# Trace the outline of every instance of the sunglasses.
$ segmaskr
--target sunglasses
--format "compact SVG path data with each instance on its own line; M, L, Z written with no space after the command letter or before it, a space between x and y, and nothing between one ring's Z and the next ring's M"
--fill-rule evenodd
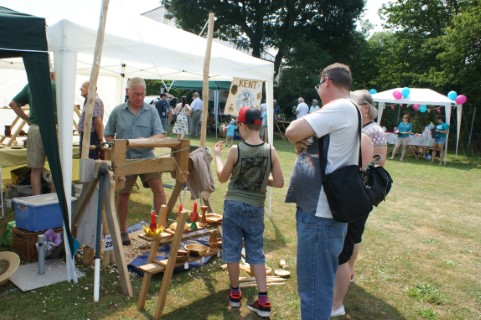
M322 80L321 81L321 82L315 86L315 90L317 91L322 84L326 81L327 78L328 80L328 77L326 77Z

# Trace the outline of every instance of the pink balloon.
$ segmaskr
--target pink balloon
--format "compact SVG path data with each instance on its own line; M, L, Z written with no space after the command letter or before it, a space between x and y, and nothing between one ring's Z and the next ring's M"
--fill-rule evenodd
M396 100L400 100L402 97L402 93L400 91L396 90L393 92L393 95Z
M418 111L420 107L420 105L418 104L414 104L413 106L413 110Z
M457 104L463 104L467 101L467 97L464 95L458 95L455 100Z

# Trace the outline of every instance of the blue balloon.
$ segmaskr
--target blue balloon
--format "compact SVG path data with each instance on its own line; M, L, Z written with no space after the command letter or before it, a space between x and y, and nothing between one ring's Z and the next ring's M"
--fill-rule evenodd
M406 98L408 97L410 93L410 89L408 87L404 87L401 92L403 97Z
M447 96L448 96L449 99L454 100L456 99L457 95L458 94L454 91L450 91Z
M419 111L423 113L427 111L427 106L423 104L423 105L420 106Z
M378 92L374 89L370 89L369 92L371 95L375 94Z

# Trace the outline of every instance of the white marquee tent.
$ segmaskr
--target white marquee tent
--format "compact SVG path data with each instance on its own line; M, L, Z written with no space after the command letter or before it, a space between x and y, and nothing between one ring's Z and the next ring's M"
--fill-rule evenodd
M204 58L207 40L199 36L152 20L139 15L132 14L121 8L111 6L108 10L99 77L109 77L115 79L115 93L118 103L123 102L126 79L138 76L147 79L186 80L202 80L203 76ZM71 146L73 110L69 107L61 107L74 105L74 97L78 90L76 83L76 75L90 75L99 22L100 6L93 11L92 8L78 9L67 17L47 19L49 50L53 52L57 84L57 100L59 112L59 128L61 135L61 146ZM213 41L212 45L209 76L210 80L231 80L235 77L265 81L266 86L266 98L268 107L272 110L274 66L271 62L260 59ZM61 149L63 166L66 173L71 172L65 164L71 162L71 148ZM23 68L20 61L17 66L14 60L12 63L1 63L0 69L10 69ZM273 111L269 111L269 141L272 141ZM64 176L66 181L72 177Z
M110 6L107 13L105 33L100 68L99 78L108 78L115 83L113 87L117 98L114 105L123 101L125 94L124 89L128 78L139 77L146 79L187 80L202 80L207 39L126 11L124 8ZM93 57L99 25L100 1L99 6L93 9L80 7L61 18L47 18L47 31L49 51L53 52L55 70L56 74L60 153L64 176L64 184L69 186L71 182L72 152L72 124L74 99L79 87L75 77L82 74L87 80L92 67ZM225 80L232 81L233 77L259 80L265 82L269 129L267 134L272 145L273 137L273 83L274 67L272 62L256 58L214 41L212 45L209 73L209 80ZM23 69L21 61L2 59L0 63L0 70ZM17 93L12 91L10 97ZM66 188L67 193L71 188Z
M457 109L457 129L456 152L456 156L458 152L459 137L462 114L462 105L457 104L446 96L432 90L423 88L410 88L410 93L408 97L399 99L396 99L393 94L396 91L402 92L403 88L396 88L384 91L372 95L373 100L379 104L377 122L380 124L384 108L386 104L404 104L413 105L415 104L431 106L445 106L445 118L448 125L450 124L451 112L453 106L456 105ZM446 140L445 151L445 159L446 159L448 140Z
M129 12L123 9L112 6L108 10L99 77L110 77L115 79L117 103L123 102L126 79L138 76L147 79L186 80L203 80L204 57L208 40L204 38L169 26ZM96 9L78 7L72 14L58 19L47 19L49 51L53 52L56 77L59 132L59 140L64 183L67 199L71 198L70 187L72 179L72 127L74 96L78 89L76 82L76 75L90 75L99 25L100 1ZM209 76L210 80L230 80L234 77L264 81L266 89L266 101L268 106L269 140L273 144L273 80L274 70L273 63L257 58L218 43L212 42ZM1 61L0 69L24 69L20 63Z

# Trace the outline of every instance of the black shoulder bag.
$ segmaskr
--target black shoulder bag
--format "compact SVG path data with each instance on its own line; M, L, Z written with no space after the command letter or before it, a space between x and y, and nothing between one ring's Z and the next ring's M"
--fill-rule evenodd
M377 155L375 160L371 162L363 173L363 181L368 195L370 199L372 204L377 207L384 200L391 189L393 181L388 171L384 167L375 165L375 163L381 156Z
M357 106L354 105L358 114L358 126L359 152L358 165L350 165L342 167L329 174L325 174L327 162L327 152L329 144L329 134L319 139L319 152L321 171L321 177L325 194L334 219L339 222L349 223L369 214L373 207L363 182L362 167L361 140L361 116Z

